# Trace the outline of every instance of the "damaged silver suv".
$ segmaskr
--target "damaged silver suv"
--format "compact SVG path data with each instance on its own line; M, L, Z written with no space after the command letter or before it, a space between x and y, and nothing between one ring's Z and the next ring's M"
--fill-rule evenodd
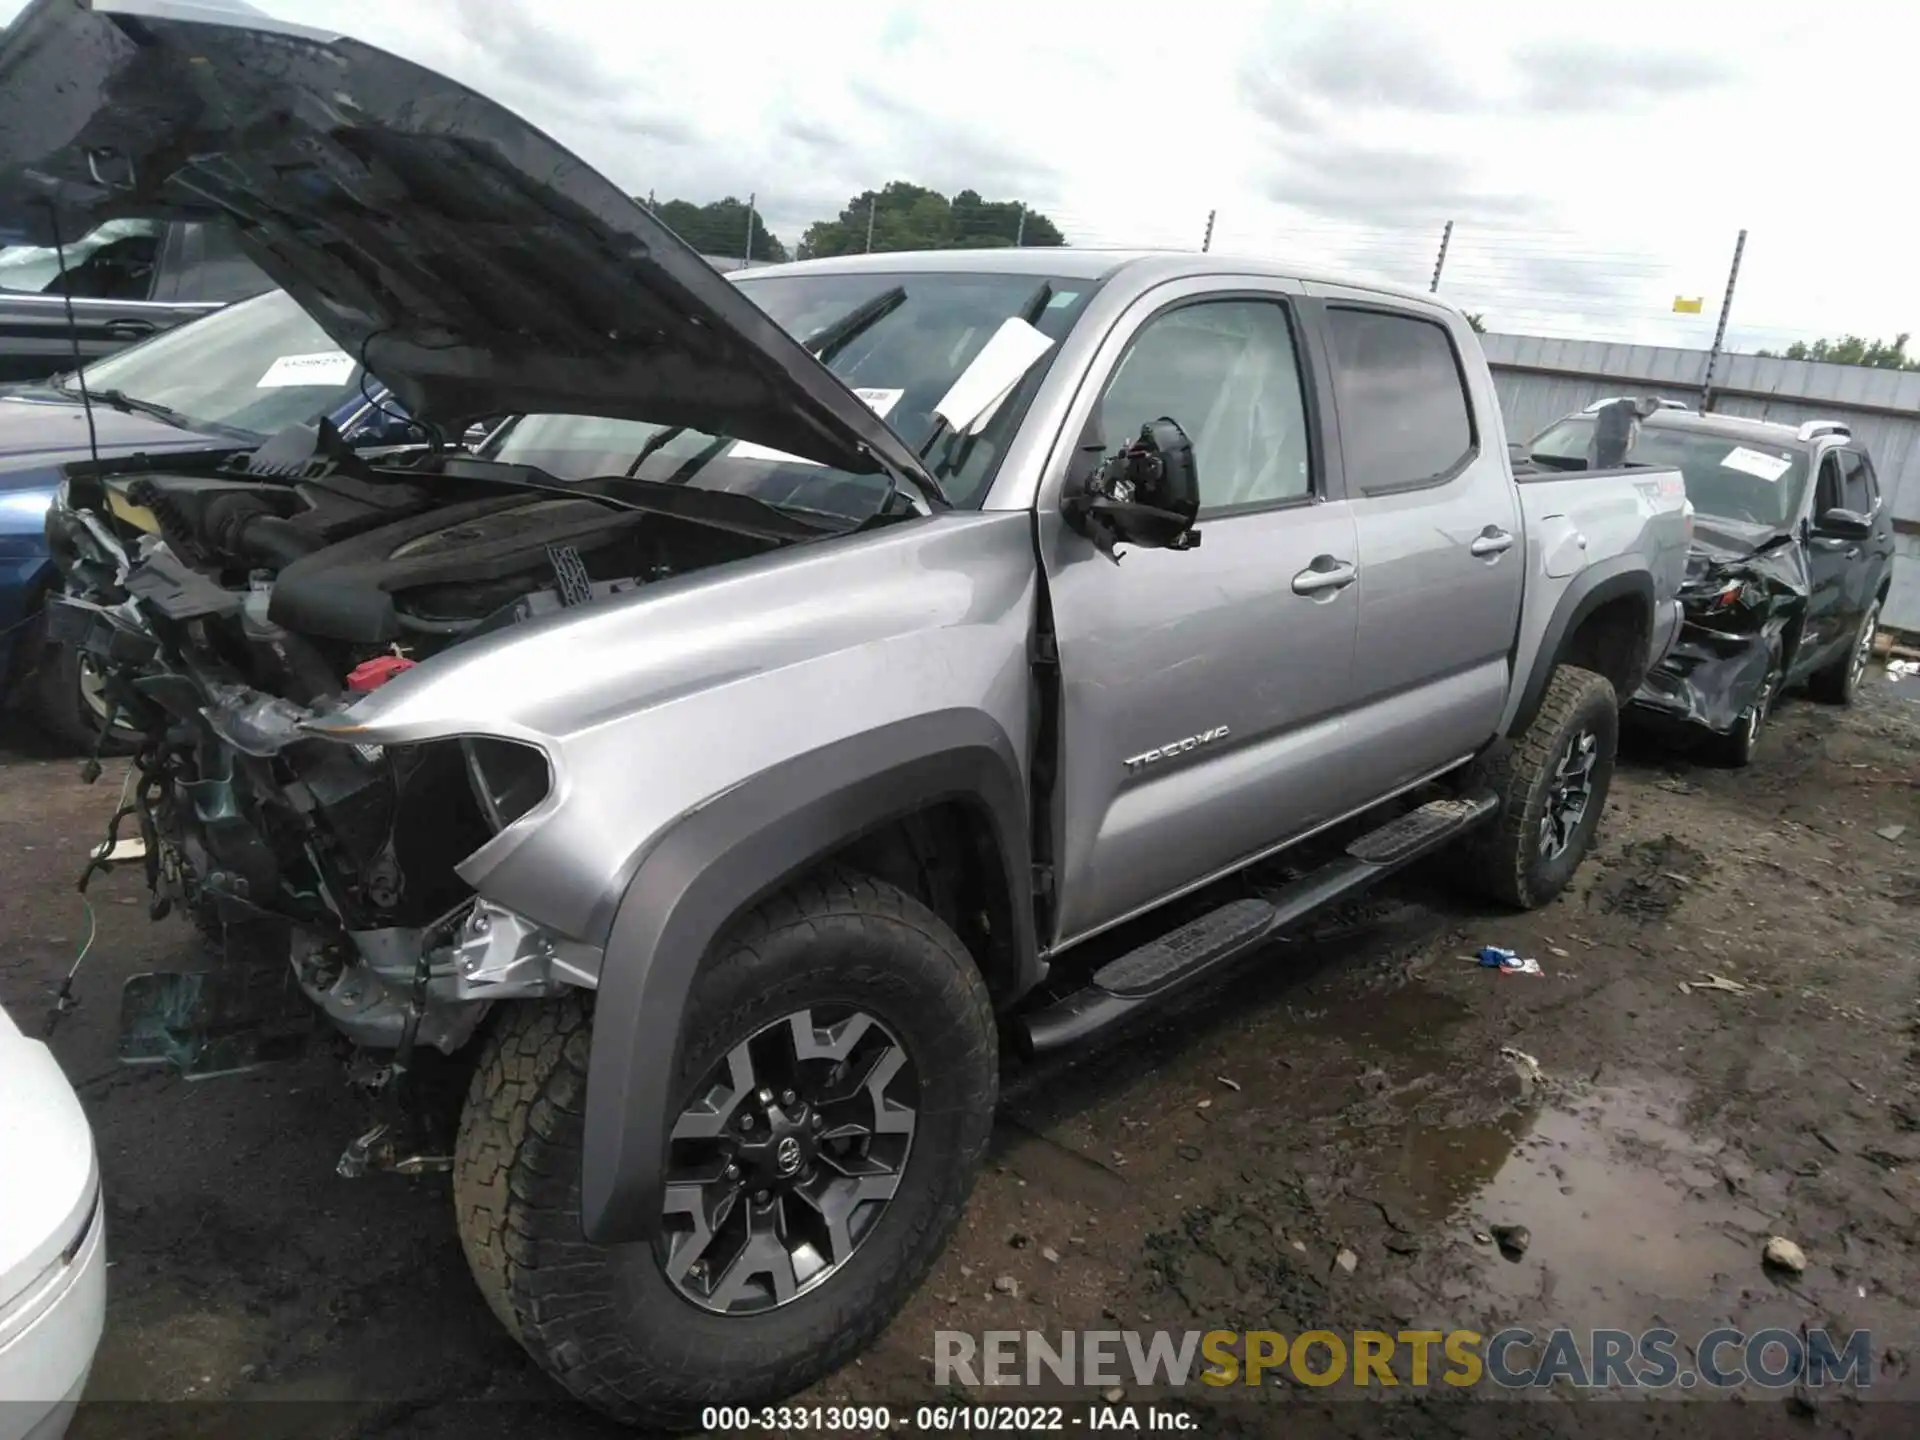
M1025 250L850 257L723 277L608 181L483 97L364 45L190 2L37 0L0 41L0 196L20 214L174 213L222 222L340 349L275 359L260 378L361 364L439 439L379 454L355 453L323 419L253 447L71 464L47 526L66 589L53 615L140 744L116 826L138 826L156 912L186 911L224 951L223 967L130 988L122 1055L206 1073L254 1063L318 1014L355 1042L353 1071L391 1112L346 1150L344 1170L451 1168L457 1228L486 1302L538 1362L585 1401L636 1423L695 1426L704 1407L785 1397L858 1354L925 1277L959 1220L993 1121L1002 1058L1083 1042L1258 954L1285 928L1446 845L1498 903L1541 906L1572 880L1608 801L1619 709L1672 636L1691 516L1678 472L1651 466L1515 478L1490 372L1465 315L1433 299L1219 256ZM416 1056L473 1050L473 1074L452 1150L400 1106ZM493 414L517 417L472 455L446 437Z

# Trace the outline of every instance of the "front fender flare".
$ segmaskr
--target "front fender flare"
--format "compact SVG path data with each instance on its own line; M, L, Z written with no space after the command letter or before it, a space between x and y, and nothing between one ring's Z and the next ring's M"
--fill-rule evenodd
M1021 902L1031 891L1027 797L1017 753L1001 726L981 711L949 710L908 719L834 743L766 770L685 815L648 847L627 888L611 926L594 1012L582 1143L581 1216L584 1233L595 1244L651 1240L660 1220L665 1152L682 1018L698 968L732 918L853 839L928 805L955 799L978 806L993 828L1012 897L1017 953L1030 981L1038 967L1032 906Z

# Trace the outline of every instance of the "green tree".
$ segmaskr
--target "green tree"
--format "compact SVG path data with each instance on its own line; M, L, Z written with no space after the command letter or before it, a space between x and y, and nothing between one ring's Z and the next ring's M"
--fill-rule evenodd
M729 258L743 257L747 243L748 203L732 196L703 204L673 198L652 207L655 215L701 254ZM751 256L755 261L783 262L791 258L783 242L765 228L757 209L752 216L753 236Z
M1464 315L1470 327L1475 333L1482 334L1486 333L1486 327L1483 314L1475 312Z
M1906 371L1920 370L1920 357L1910 356L1905 351L1911 335L1902 331L1890 341L1872 340L1850 334L1837 339L1821 339L1811 343L1795 342L1781 352L1762 350L1757 353L1763 357L1803 360Z
M809 258L863 252L1014 246L1062 246L1066 239L1052 220L1016 201L988 201L971 189L959 191L951 200L936 191L904 181L894 181L878 191L866 190L851 199L836 218L810 225L801 243L802 253Z

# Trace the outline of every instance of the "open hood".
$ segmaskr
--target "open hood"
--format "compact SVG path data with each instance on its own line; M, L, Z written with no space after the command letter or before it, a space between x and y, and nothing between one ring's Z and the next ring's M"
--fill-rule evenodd
M42 243L75 238L104 217L133 214L231 222L248 254L417 415L447 427L494 414L561 412L679 424L749 440L856 473L890 473L940 504L939 488L909 448L874 412L682 240L605 178L511 112L443 76L354 40L273 20L237 0L34 0L0 38L0 211Z

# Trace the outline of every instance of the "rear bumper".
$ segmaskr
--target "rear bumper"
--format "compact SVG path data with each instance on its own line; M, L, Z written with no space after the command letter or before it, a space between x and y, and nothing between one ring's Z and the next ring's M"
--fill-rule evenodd
M85 1388L103 1327L106 1295L105 1201L97 1199L82 1242L70 1261L0 1313L0 1364L0 1440L61 1440Z

